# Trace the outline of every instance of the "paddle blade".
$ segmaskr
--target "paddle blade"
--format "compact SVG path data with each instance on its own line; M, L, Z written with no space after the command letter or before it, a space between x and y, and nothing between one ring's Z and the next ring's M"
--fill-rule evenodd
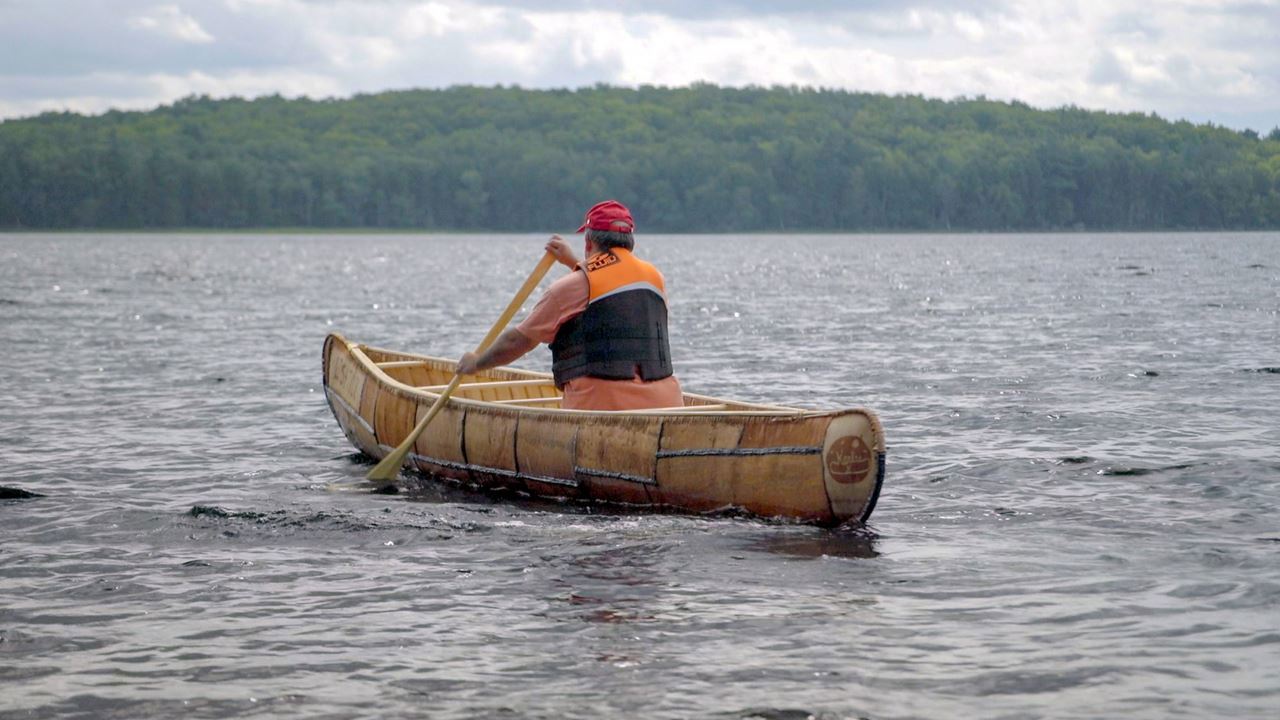
M386 483L394 481L403 465L405 459L412 449L419 437L448 400L460 382L461 377L455 374L443 393L436 400L428 411L399 445L372 469L366 477L369 481Z
M407 455L412 448L417 434L413 434L380 461L366 476L367 480L374 482L380 482L384 483L394 481L397 477Z

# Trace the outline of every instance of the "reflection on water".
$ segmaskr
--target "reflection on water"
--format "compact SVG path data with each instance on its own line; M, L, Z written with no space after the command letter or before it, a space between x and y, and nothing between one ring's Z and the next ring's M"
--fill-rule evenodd
M792 557L810 559L823 558L870 559L879 557L880 553L876 551L877 534L873 530L863 529L837 529L828 531L820 530L804 536L785 534L767 535L754 540L750 549Z

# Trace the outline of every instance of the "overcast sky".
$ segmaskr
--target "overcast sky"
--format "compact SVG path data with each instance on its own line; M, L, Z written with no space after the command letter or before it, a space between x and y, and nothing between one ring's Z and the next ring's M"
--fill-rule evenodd
M0 118L26 116L47 110L149 109L188 95L349 97L355 93L464 84L576 87L597 83L683 85L700 80L733 86L789 84L944 98L984 95L1048 108L1071 104L1093 109L1154 112L1164 117L1267 131L1280 124L1280 0L846 0L721 0L596 2L589 0L0 0Z

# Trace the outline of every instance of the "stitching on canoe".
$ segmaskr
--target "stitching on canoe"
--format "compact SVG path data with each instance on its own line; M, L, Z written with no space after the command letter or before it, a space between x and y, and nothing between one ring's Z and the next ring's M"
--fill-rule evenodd
M599 470L575 466L574 471L577 474L621 480L646 485L657 486L657 481L651 478L603 470Z
M676 450L661 450L657 452L657 459L683 457L725 456L799 455L822 454L822 446L781 446L768 448L700 448Z
M412 453L408 456L414 460L451 469L462 470L484 474L527 480L575 488L580 486L576 480L536 475L498 468L494 468L467 463L443 460ZM382 446L389 451L393 448Z
M462 416L459 427L460 427L459 437L460 445L460 452L463 462L469 464L469 458L467 452L466 442L467 430L467 416L468 412L466 407L462 407Z

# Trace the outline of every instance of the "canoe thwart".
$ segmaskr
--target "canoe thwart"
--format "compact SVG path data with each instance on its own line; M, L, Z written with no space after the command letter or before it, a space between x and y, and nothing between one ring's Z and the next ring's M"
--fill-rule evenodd
M385 361L376 363L377 367L381 369L416 367L425 367L433 365L430 362L421 360L402 360L398 361ZM446 386L439 386L442 389Z
M729 408L729 404L706 404L704 405L691 405L643 409L620 411L618 412L637 413L675 413L690 412L723 411Z
M551 379L534 379L532 380L504 380L461 383L457 386L456 391L460 391L490 388L532 387L543 386L555 386ZM427 392L437 393L445 389L447 385L435 385L431 386L420 386L414 388L417 390Z

